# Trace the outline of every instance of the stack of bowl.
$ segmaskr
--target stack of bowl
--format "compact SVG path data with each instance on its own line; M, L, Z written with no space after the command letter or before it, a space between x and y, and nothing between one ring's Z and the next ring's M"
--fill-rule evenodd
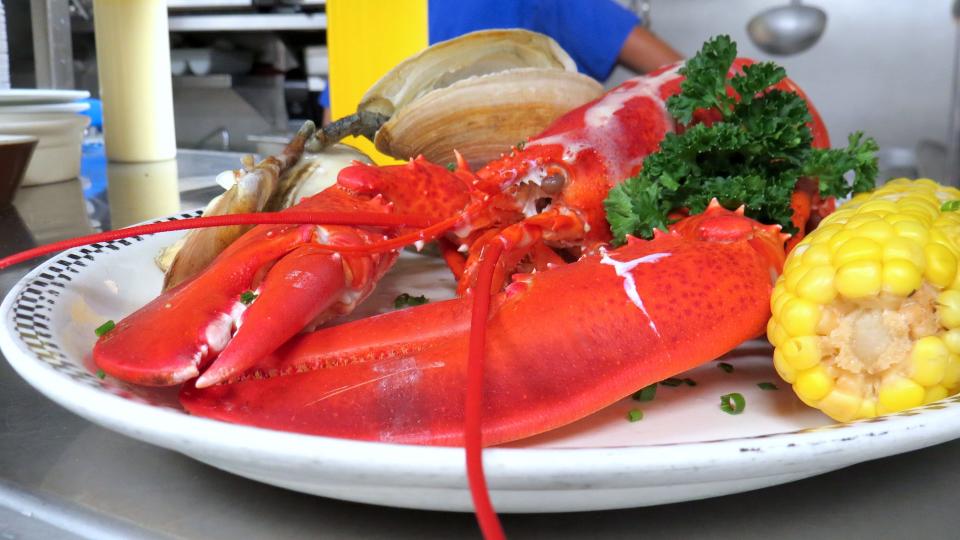
M30 89L0 90L0 135L27 135L37 137L37 146L26 172L23 185L34 185L62 181L79 176L82 141L85 129L90 121L89 117L79 114L90 106L86 103L76 101L90 97L87 91Z

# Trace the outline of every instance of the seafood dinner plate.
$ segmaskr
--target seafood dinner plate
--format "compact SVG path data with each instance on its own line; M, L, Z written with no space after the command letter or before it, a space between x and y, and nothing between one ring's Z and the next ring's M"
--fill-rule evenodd
M960 398L952 398L904 413L838 426L819 413L802 405L772 369L770 346L758 341L745 344L728 356L680 376L678 386L659 385L654 400L639 403L628 398L574 424L531 439L487 450L484 459L495 508L501 512L549 512L609 509L659 504L728 494L788 482L864 461L936 444L960 436ZM401 507L462 511L472 510L464 469L464 454L461 448L408 446L317 437L230 424L188 415L179 407L175 391L135 387L108 377L100 379L90 361L95 328L108 319L119 320L159 292L162 276L152 261L160 248L173 242L175 233L96 244L59 254L26 275L3 301L0 345L6 358L26 381L51 399L95 423L137 439L179 452L218 468L265 483L332 498ZM440 260L407 252L355 317L392 309L393 298L403 292L436 300L452 296L454 282ZM740 415L725 414L719 407L721 395L737 391L745 397L745 408ZM642 421L629 422L626 415L636 408L644 412ZM762 389L757 383L774 383L779 389Z

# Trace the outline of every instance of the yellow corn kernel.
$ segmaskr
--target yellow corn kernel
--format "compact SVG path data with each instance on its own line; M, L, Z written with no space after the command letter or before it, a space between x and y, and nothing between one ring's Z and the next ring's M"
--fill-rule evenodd
M871 223L879 221L883 221L881 217L870 213L865 213L857 212L846 221L845 228L848 229L858 229Z
M892 259L884 262L882 270L882 287L884 291L900 296L907 296L917 290L922 285L922 275L915 265L908 260L900 259Z
M831 264L831 253L828 246L823 243L812 242L808 248L802 254L802 260L804 265L815 266Z
M929 235L928 231L929 225L925 225L918 220L903 214L898 214L903 220L893 224L893 227L899 237L912 240L922 245L927 243Z
M867 238L856 237L850 239L838 246L834 252L833 261L834 265L838 267L851 262L862 260L880 261L882 258L882 247L876 242Z
M774 351L773 357L775 369L781 378L788 383L793 383L796 379L796 371L783 357L780 347L777 347Z
M882 285L882 270L879 262L871 260L859 260L842 265L836 272L835 283L838 293L847 298L853 299L873 296L879 293Z
M831 251L831 253L835 255L839 248L846 242L851 239L856 237L856 233L853 231L845 228L837 233L827 242L827 244Z
M940 244L931 243L924 246L924 251L926 263L925 277L932 283L940 287L946 287L952 283L956 275L957 267L957 258L947 248Z
M782 318L782 311L787 302L796 297L787 290L785 286L778 286L775 290L783 291L774 298L772 296L771 306L771 310L774 318L778 319L778 320Z
M960 329L950 329L939 336L951 353L960 355Z
M835 269L831 266L823 265L819 266L811 267L798 281L794 289L797 295L803 298L819 304L826 304L832 302L835 298L837 294L834 283L835 277Z
M850 421L856 418L860 409L862 398L859 396L853 395L834 389L822 399L818 403L818 407L826 414L835 420L842 422Z
M796 370L801 371L811 368L819 364L821 358L819 342L819 338L815 336L803 336L791 338L785 341L778 347L785 361Z
M832 237L843 229L842 225L834 222L828 222L828 220L836 214L832 214L822 222L820 226L816 228L817 234L809 237L812 245L823 244L827 244Z
M937 314L942 325L950 329L952 329L960 327L960 291L952 290L945 290L938 296L937 301L938 306L937 310Z
M937 384L943 379L950 354L943 342L937 336L928 336L915 341L911 354L911 379L922 386L931 386Z
M893 259L904 259L913 263L916 267L922 271L926 268L925 263L925 257L922 245L912 240L904 238L892 238L883 245L883 258L884 262Z
M830 392L833 388L833 382L821 365L816 367L797 373L794 388L799 397L806 402L818 402Z
M877 416L877 409L875 400L871 399L864 399L861 403L856 418L859 419L872 418Z
M856 230L861 237L867 238L880 243L884 243L893 237L896 233L892 225L883 220L876 220L860 226Z
M790 338L790 336L781 324L775 324L768 327L768 339L773 346L777 347L783 343Z
M944 386L936 385L926 389L925 395L923 400L923 404L926 404L938 401L948 396L948 391Z
M875 200L869 200L856 209L856 214L860 214L874 212L879 212L887 214L896 212L897 208L896 204L891 201L877 199Z
M793 298L786 303L781 311L780 323L788 335L793 336L803 336L816 334L815 333L820 316L820 306L810 301L799 298Z
M956 354L950 354L945 371L944 376L940 383L941 385L953 391L960 383L960 357Z
M878 396L879 401L878 406L878 412L884 413L889 412L897 412L921 405L925 394L924 388L916 382L908 379L893 375L882 382Z
M787 267L785 267L784 274L784 284L789 291L796 293L797 291L797 283L809 272L810 267L801 263L800 261L800 257L796 257L790 262L795 262L794 267L787 271Z

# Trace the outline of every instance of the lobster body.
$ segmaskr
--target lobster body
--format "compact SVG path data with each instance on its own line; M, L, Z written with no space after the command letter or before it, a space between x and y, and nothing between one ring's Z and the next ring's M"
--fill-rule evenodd
M769 293L784 258L779 228L762 226L739 214L714 206L649 241L632 239L628 244L546 272L517 276L512 284L495 296L487 331L487 350L484 366L483 444L497 444L536 434L582 418L643 387L717 357L762 332L769 316ZM186 384L180 399L189 412L228 421L284 430L368 440L441 445L463 445L463 395L466 367L468 297L390 313L300 336L281 351L283 358L260 369L290 374L199 389Z

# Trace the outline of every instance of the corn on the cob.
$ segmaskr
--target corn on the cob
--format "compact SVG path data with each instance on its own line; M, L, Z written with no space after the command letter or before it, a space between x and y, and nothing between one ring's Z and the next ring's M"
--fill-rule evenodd
M943 203L960 200L960 191L928 180L897 179L868 194L858 195L825 220L791 252L771 297L772 316L767 329L768 338L775 347L774 365L802 401L841 422L903 410L944 398L960 389L960 275L957 270L960 253L960 212L949 210Z

